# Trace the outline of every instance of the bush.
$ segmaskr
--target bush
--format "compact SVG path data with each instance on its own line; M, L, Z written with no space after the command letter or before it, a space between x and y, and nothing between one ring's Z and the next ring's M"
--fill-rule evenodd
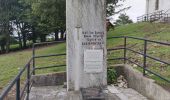
M107 83L110 84L116 83L117 75L116 71L114 70L116 69L108 69L107 72Z

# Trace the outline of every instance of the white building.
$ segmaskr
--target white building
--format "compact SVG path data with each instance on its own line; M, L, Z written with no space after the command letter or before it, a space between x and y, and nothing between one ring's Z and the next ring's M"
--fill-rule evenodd
M146 14L147 14L159 11L163 10L164 12L169 13L170 13L170 0L146 0Z

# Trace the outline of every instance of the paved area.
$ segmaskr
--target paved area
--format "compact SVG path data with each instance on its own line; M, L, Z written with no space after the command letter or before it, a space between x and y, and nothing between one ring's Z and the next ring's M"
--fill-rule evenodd
M43 86L41 87L32 87L30 94L30 96L29 100L82 100L81 94L78 92L67 92L65 87L64 89L63 86Z
M131 88L122 88L116 87L118 90L119 91L125 95L128 99L129 100L150 100L148 99L133 89Z
M67 92L66 88L63 88L63 86L43 86L39 87L32 87L30 94L30 100L83 100L83 94L82 96L81 92ZM88 100L148 100L148 99L134 90L130 88L124 89L126 88L120 88L112 86L108 86L108 87L105 91L104 89L104 93L108 94L108 96L104 99L105 98L87 99ZM94 92L93 93L92 95L94 95L94 93L96 92L92 91L88 93ZM85 98L84 100L86 100Z

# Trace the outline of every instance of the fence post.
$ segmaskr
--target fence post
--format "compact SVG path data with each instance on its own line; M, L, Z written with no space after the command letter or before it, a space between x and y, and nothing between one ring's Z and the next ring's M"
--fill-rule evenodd
M33 72L33 75L35 75L35 47L34 43L32 49L32 53L33 65L33 70L32 68Z
M127 37L125 35L124 40L124 64L126 64L126 49L127 41Z
M145 40L144 43L144 54L143 58L144 56L143 61L143 74L145 77L146 73L145 71L146 67L146 55L147 51L146 53L147 49L147 40Z
M20 100L20 77L18 77L16 84L16 100Z
M26 100L29 100L30 87L30 62L27 67L27 82L28 80L27 87L27 94L26 97L27 95Z

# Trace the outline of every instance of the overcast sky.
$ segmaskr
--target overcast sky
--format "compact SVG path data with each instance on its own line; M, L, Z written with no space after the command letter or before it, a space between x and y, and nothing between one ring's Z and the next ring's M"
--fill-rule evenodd
M130 19L131 19L136 22L137 17L142 15L145 14L145 3L146 5L145 1L147 0L126 0L126 1L122 3L123 2L119 2L124 5L124 7L132 6L131 7L129 10L125 11L128 16L129 14ZM115 19L117 17L116 15Z

